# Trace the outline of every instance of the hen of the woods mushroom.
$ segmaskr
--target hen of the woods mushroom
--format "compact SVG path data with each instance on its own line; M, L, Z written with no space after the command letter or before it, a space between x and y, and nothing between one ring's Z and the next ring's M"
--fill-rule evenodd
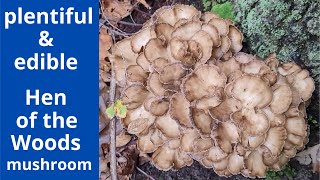
M193 7L185 5L176 5L172 7L164 7L155 12L151 19L145 23L141 31L128 38L123 39L112 47L110 58L117 83L121 90L121 99L128 109L127 117L121 120L128 133L138 136L137 147L141 153L152 153L151 162L154 166L161 170L179 169L192 164L194 160L200 162L204 167L213 169L218 175L225 176L240 174L249 177L265 177L267 170L280 170L298 151L303 149L308 140L308 135L305 110L314 89L314 83L307 70L302 70L298 65L291 63L280 65L275 56L271 55L264 61L252 55L239 52L242 47L242 33L228 20L222 19L211 13L202 14Z

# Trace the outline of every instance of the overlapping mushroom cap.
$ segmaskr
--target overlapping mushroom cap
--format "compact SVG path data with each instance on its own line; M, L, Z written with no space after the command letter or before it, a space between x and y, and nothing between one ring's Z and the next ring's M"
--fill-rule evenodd
M307 125L305 121L305 102L310 98L314 88L314 83L307 71L292 63L280 66L274 54L263 61L254 56L239 52L242 47L242 34L230 21L222 19L211 13L202 14L193 7L185 5L176 5L172 7L164 7L158 10L139 32L130 37L123 40L114 45L110 57L118 86L122 88L121 99L128 109L127 117L121 120L128 133L138 136L137 147L142 153L152 153L152 163L159 169L163 170L178 169L192 164L193 160L199 161L204 167L211 168L219 175L226 176L241 174L250 177L264 177L268 169L278 170L307 143Z

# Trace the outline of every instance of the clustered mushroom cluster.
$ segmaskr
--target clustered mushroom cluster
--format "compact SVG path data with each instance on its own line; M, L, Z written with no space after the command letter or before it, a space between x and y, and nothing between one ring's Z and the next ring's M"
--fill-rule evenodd
M151 161L154 166L161 170L179 169L192 164L194 160L200 162L204 167L213 169L218 175L225 176L240 174L249 177L264 177L268 169L279 170L296 154L297 150L303 149L308 139L305 109L314 89L314 83L307 70L302 70L298 65L291 63L280 65L275 56L271 55L264 61L252 55L240 52L242 45L242 34L231 21L223 19L211 13L202 14L192 6L182 5L176 5L172 7L164 7L158 10L139 32L128 38L123 39L112 47L110 59L118 86L122 88L121 99L128 109L127 117L121 120L128 133L138 136L137 147L142 153L152 153Z

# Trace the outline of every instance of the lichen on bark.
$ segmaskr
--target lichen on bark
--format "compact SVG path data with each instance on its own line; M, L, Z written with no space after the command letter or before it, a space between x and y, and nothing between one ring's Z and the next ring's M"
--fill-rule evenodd
M310 70L312 75L316 80L318 85L320 78L320 45L319 41L320 35L320 6L317 1L309 0L291 0L287 1L269 0L233 0L235 20L240 27L243 33L251 51L261 57L264 58L271 53L275 52L280 61L285 62L293 60L298 63L304 65Z

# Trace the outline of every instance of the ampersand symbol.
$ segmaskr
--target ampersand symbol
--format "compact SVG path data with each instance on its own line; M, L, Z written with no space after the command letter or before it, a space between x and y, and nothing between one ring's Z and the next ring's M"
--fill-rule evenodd
M52 44L53 38L46 39L49 37L49 32L47 31L41 31L40 34L39 45L44 47L49 46L55 46Z

